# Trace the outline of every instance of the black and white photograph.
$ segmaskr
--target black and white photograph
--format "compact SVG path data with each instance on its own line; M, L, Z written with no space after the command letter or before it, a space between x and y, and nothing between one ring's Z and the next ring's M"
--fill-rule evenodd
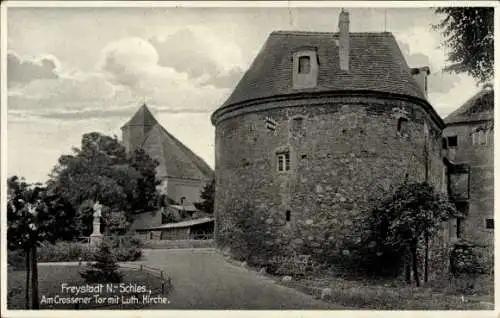
M1 50L2 258L2 317L20 317L38 310L48 316L60 312L117 310L137 316L143 311L198 310L334 311L410 311L473 310L494 313L494 103L495 78L494 45L498 2L378 2L346 1L168 2L80 2L6 1L1 4L2 41Z

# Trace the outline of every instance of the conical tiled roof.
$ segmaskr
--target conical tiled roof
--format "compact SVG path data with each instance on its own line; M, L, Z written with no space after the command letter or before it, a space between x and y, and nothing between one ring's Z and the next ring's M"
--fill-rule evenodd
M445 125L427 100L424 93L412 75L405 59L393 35L387 32L375 33L349 33L350 43L350 50L349 71L341 70L339 63L339 33L321 32L273 31L270 35L251 65L224 104L212 115L212 121L225 109L244 107L246 102L253 102L275 97L293 96L299 94L327 93L358 92L364 92L387 93L416 99L429 108L440 125ZM293 54L304 47L313 48L317 52L318 64L318 75L316 87L297 90L293 86Z
M370 90L407 95L425 99L423 92L410 74L410 70L399 48L395 39L391 33L350 33L350 66L348 72L340 70L339 62L338 33L316 32L276 31L271 34L252 64L223 106L229 105L253 99L270 96L297 93L292 84L292 57L293 53L303 47L313 47L317 49L317 55L319 62L319 70L317 87L299 90L313 92L339 90Z
M447 116L444 120L446 124L466 123L467 122L486 120L493 120L494 114L494 90L489 87L485 87L481 91L477 93L463 104L463 105Z

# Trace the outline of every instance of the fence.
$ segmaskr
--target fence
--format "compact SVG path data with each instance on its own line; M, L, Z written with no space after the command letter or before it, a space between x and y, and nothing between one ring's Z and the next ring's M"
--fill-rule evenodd
M212 240L214 236L214 234L212 233L193 233L189 235L189 239L192 240Z
M119 265L121 268L125 268L131 270L136 270L141 272L145 272L152 276L159 278L161 281L161 294L164 295L168 292L172 290L173 287L171 277L164 272L164 271L160 269L155 267L142 264L123 263ZM96 305L98 304L91 306L91 308L98 308L110 306L107 304ZM79 309L79 305L77 302L74 306L74 309ZM83 265L80 261L79 266ZM90 263L95 263L94 261Z

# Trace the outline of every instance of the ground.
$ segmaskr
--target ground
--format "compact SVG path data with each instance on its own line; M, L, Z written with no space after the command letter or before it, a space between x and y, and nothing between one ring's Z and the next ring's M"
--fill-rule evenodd
M436 294L429 290L386 286L382 284L369 284L365 282L356 282L333 278L322 278L295 280L285 283L279 283L279 277L273 277L261 274L257 271L227 260L212 248L202 248L198 249L144 249L144 260L133 263L136 268L141 264L155 267L165 272L165 277L170 275L173 288L166 296L170 302L166 304L146 306L142 309L380 309L492 309L493 296L481 297L462 297L455 295ZM74 281L79 279L78 270L64 270L64 266L39 266L40 295L60 288L61 281ZM24 271L9 272L8 281L9 294L16 293L15 297L9 295L9 305L14 300L18 309L23 307ZM134 279L141 280L152 288L158 288L159 279L136 272ZM323 301L318 298L325 287L331 288L330 298ZM129 282L131 276L124 282ZM146 276L137 277L141 274Z
M252 271L227 263L222 256L216 253L211 249L180 249L176 250L145 250L146 263L163 269L171 275L174 288L168 296L171 304L152 306L146 309L162 308L177 309L342 309L342 306L324 302L293 289L276 284L273 280L267 279Z

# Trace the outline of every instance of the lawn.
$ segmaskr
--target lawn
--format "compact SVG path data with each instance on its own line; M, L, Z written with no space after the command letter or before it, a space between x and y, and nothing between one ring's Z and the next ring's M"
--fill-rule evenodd
M81 286L85 285L84 280L80 277L79 272L80 268L77 266L67 266L56 265L52 266L40 266L38 270L39 282L39 298L41 301L43 296L47 297L53 297L57 295L62 297L75 296L61 290L61 286L64 282L69 285ZM24 309L24 302L25 270L17 271L9 271L7 280L8 290L8 296L7 305L8 309ZM123 281L126 285L133 284L142 285L151 290L151 296L157 296L162 294L162 283L160 279L143 271L139 271L131 269L119 269L124 275ZM92 299L89 304L80 304L76 308L74 304L40 304L40 309L134 309L143 307L142 301L136 304L97 304L93 298L94 293L76 296L78 297L91 297ZM114 292L108 293L104 290L99 294L106 298L114 296L123 296L128 299L133 294L130 289L120 293L120 287ZM138 293L137 297L142 300L142 294Z
M338 277L325 277L321 278L307 278L281 283L287 286L292 287L317 297L321 297L321 291L325 288L331 288L331 294L324 297L325 300L349 307L353 307L361 309L390 310L478 310L493 309L491 305L494 301L493 293L483 293L472 295L463 295L457 292L453 292L444 288L413 287L400 285L396 286L378 281L349 280ZM486 283L482 280L479 284ZM493 286L493 280L489 283Z

